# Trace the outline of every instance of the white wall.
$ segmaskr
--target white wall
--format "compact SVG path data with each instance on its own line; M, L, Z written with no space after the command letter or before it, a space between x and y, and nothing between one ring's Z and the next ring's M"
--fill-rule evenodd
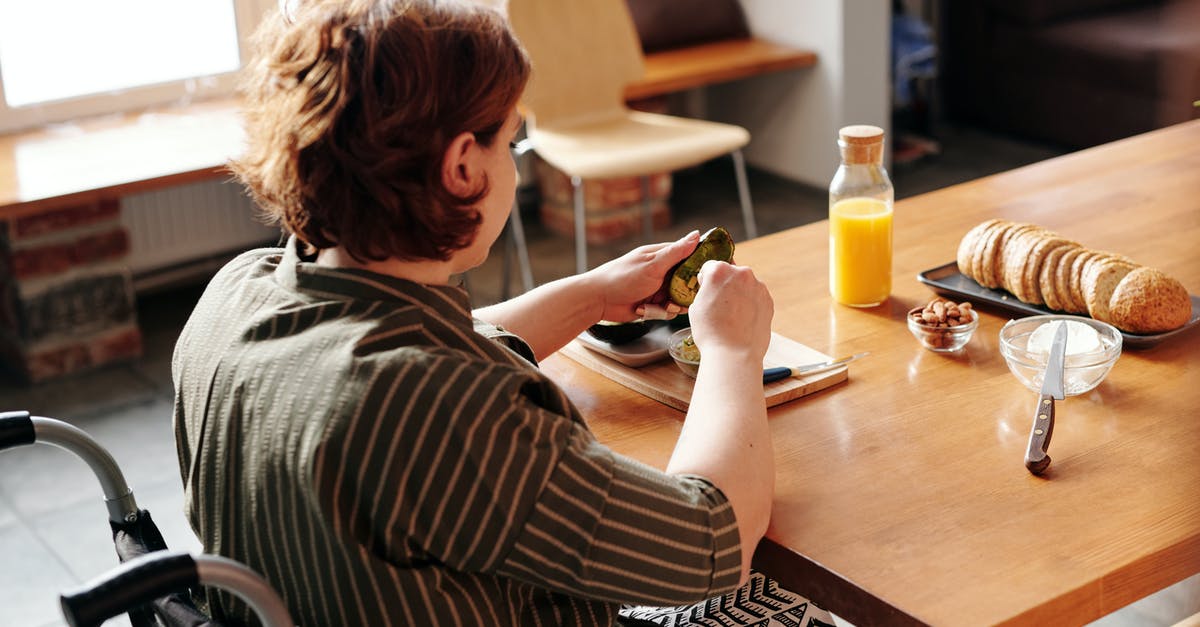
M885 0L741 0L752 32L759 37L813 50L818 54L817 64L811 68L774 73L708 88L707 116L747 127L753 138L745 153L750 164L795 181L819 187L827 186L838 164L837 130L848 124L877 124L890 133L889 59L890 3Z

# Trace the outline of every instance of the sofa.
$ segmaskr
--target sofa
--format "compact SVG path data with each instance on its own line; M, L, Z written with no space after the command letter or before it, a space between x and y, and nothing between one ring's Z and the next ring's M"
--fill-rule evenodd
M1200 98L1200 0L948 0L941 3L939 37L941 52L941 91L945 117L951 121L967 123L1068 149L1084 148L1200 117L1200 109L1192 104Z

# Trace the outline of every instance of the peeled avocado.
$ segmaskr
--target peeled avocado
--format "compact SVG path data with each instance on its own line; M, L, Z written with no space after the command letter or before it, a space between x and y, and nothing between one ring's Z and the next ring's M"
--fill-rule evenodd
M680 306L691 306L699 288L697 275L704 263L710 259L727 262L732 261L735 247L730 234L722 227L714 227L703 235L694 252L672 269L668 276L668 292L670 300Z

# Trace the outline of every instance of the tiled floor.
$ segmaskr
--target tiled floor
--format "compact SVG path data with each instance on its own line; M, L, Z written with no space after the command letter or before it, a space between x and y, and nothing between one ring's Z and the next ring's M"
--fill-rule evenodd
M23 387L0 377L0 410L27 409L35 414L66 420L90 433L111 452L122 467L140 505L152 512L170 547L193 551L199 547L181 513L182 497L171 429L170 357L175 339L201 289L193 285L140 298L139 314L145 333L145 356L134 363L111 367L32 387ZM57 605L57 594L116 564L99 487L84 464L70 454L52 447L40 445L0 452L0 626L38 627L63 624ZM1057 155L1056 151L1006 140L972 130L947 128L942 135L944 154L914 165L892 168L898 197L908 196ZM742 235L731 166L721 162L677 175L672 203L676 223L655 234L657 240L676 237L689 230L724 223L738 240ZM751 172L751 184L760 231L767 233L825 217L826 191L799 186L760 172ZM1132 625L1167 625L1200 609L1200 577L1195 577L1097 622L1104 627ZM567 238L554 236L529 219L527 227L536 280L540 283L569 274L573 268L572 244ZM501 247L486 265L468 276L475 305L489 304L500 298ZM638 242L593 247L592 263L624 251Z

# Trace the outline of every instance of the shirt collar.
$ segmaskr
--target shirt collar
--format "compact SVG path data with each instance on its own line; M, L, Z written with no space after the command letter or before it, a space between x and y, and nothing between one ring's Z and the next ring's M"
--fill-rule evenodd
M470 320L472 316L468 294L462 287L446 285L428 285L366 270L349 268L334 268L317 265L315 255L305 256L302 250L304 244L293 235L289 237L275 272L277 281L283 286L296 291L327 297L384 301L415 305L431 309L443 317Z

